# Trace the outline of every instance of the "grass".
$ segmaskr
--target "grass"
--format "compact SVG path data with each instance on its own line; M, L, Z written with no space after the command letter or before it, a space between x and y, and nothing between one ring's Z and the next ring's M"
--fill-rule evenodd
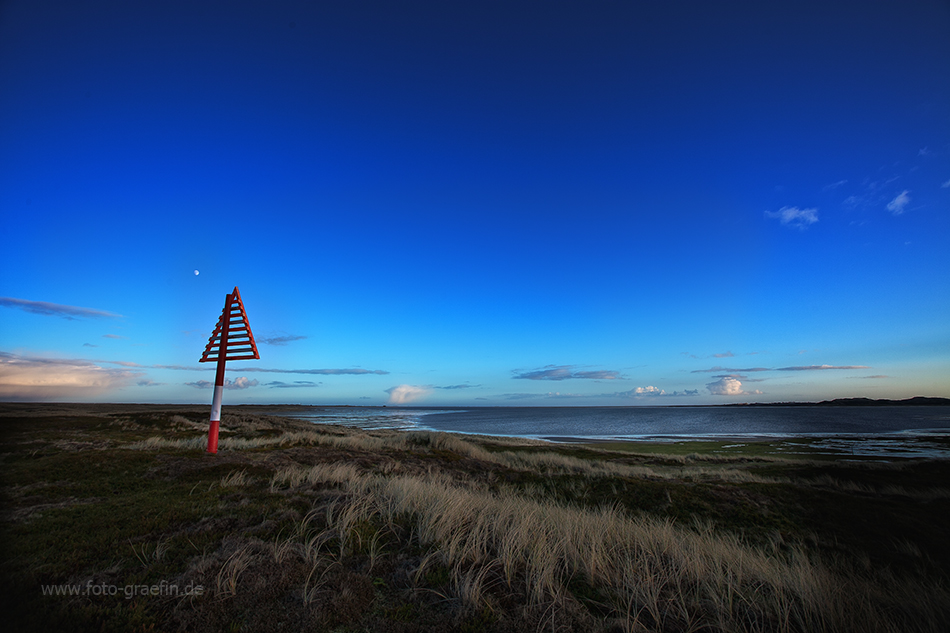
M950 512L950 464L938 459L886 463L779 457L758 449L724 454L696 447L560 445L434 433L364 432L268 416L252 408L231 407L223 419L218 456L204 454L206 409L139 405L0 405L4 548L3 591L15 630L277 630L306 628L321 631L941 631L950 617L950 546L945 540ZM43 595L53 584L81 589L77 595Z

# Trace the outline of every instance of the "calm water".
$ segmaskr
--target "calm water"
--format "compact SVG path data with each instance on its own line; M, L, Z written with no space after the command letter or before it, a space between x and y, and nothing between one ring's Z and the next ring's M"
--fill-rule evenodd
M430 408L314 407L306 412L274 412L291 417L298 417L326 424L340 424L366 429L431 430L552 440L634 441L638 440L665 441L734 438L739 441L809 437L820 437L831 451L850 445L852 452L860 438L860 454L891 454L895 453L948 456L946 439L950 434L950 407L805 407L500 407L441 409Z

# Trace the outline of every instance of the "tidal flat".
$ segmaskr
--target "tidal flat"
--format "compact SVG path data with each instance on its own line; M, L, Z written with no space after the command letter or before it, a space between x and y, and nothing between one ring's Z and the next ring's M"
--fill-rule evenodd
M268 415L258 406L225 407L218 454L205 453L208 407L187 405L33 404L0 404L3 568L2 591L13 630L112 631L541 631L944 631L950 611L950 460L888 453L888 460L826 448L831 439L814 438L791 445L780 441L568 443L430 432L368 431Z

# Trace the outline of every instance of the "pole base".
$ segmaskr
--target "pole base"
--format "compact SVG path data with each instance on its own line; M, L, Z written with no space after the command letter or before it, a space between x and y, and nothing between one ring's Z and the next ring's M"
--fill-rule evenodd
M219 420L212 420L210 423L207 452L211 454L216 454L217 450L219 429Z

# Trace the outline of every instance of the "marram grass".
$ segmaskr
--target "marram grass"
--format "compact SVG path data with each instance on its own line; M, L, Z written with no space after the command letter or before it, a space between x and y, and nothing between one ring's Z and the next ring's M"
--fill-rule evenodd
M4 522L4 594L12 598L10 625L18 630L586 631L943 631L950 616L948 524L950 464L925 460L886 464L774 459L764 456L615 452L573 446L427 433L363 432L243 412L224 415L218 456L205 455L205 410L117 405L55 405L44 418L42 409L2 405ZM202 586L203 593L178 596L43 595L44 587L171 587Z

